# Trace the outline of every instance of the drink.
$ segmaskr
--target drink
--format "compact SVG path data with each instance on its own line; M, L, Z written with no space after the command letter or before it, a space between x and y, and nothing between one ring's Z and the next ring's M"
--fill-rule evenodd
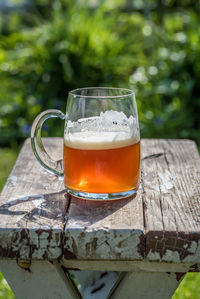
M133 189L137 189L139 180L140 168L140 143L138 137L128 137L122 132L92 132L85 131L71 134L70 138L66 138L64 144L64 182L67 188L74 190L92 193L118 193Z
M45 169L63 179L68 193L79 198L93 200L112 200L126 198L135 195L139 184L140 170L140 137L137 107L134 92L131 90L118 88L102 87L90 87L73 90L69 92L67 102L66 115L59 110L51 109L43 112L37 116L32 126L31 133L31 141L33 152L40 163ZM65 121L64 132L64 141L63 162L53 160L46 151L41 139L41 128L44 121L51 117L58 117Z

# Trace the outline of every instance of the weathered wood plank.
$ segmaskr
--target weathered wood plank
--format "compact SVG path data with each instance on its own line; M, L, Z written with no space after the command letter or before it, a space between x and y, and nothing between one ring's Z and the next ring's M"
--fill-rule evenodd
M200 236L199 231L199 221L197 216L200 210L200 205L199 200L200 194L199 185L199 156L196 148L194 142L187 140L147 140L142 140L142 166L141 185L136 198L112 203L108 202L97 203L80 200L72 198L70 206L68 220L65 227L64 246L64 254L65 258L89 259L111 259L115 260L122 259L127 260L142 259L145 257L149 260L196 262L200 261L200 250L198 249ZM141 205L143 203L143 213ZM144 224L143 221L143 214L144 212Z
M92 202L74 198L70 200L66 199L63 182L58 180L55 176L47 173L36 160L32 152L29 139L25 144L19 156L15 166L2 192L0 199L0 256L7 257L35 258L33 259L47 258L51 259L59 257L63 252L66 259L91 260L139 260L144 259L151 260L196 263L200 262L200 223L199 219L200 211L200 175L199 156L194 142L186 140L161 140L147 139L142 141L142 166L141 185L135 198L110 202ZM48 150L60 159L62 155L62 139L51 138L46 140ZM65 213L69 206L68 214Z
M142 259L144 255L143 224L143 219L141 201L135 198L130 198L125 200L121 200L113 202L93 202L72 198L70 206L68 220L65 228L64 241L64 254L65 258L90 259L134 259Z
M126 275L119 284L112 296L109 298L115 299L119 299L123 298L130 299L134 298L135 299L152 299L150 298L158 299L162 298L163 299L170 299L179 284L184 276L178 276L173 273L143 273L131 272L126 274Z
M46 172L40 165L34 156L31 149L30 140L27 140L24 145L20 153L16 163L1 194L0 201L0 256L5 257L20 257L24 259L57 258L62 254L61 245L62 238L63 222L68 202L65 196L65 192L63 182L58 180L58 178ZM49 151L59 155L59 147L62 151L62 139L45 140Z
M194 263L196 264L186 262L182 263L178 262L177 263L173 262L174 263L155 261L157 262L151 261L147 261L146 259L135 261L137 260L89 260L91 261L86 260L68 259L63 258L59 261L68 269L76 270L109 271L114 271L137 272L154 272L158 273L167 272L177 273L196 272L200 272L200 263Z
M181 261L186 262L196 262L200 260L200 223L199 219L200 213L200 160L198 152L194 142L187 140L159 140L151 139L144 142L142 149L144 158L143 162L142 181L143 197L146 231L146 251L147 259L152 260L172 261L177 262ZM161 155L151 156L157 153Z
M24 269L19 266L15 260L0 260L0 270L8 282L14 293L18 299L58 299L78 299L82 298L76 288L57 262L52 263L48 261L32 261L29 268Z

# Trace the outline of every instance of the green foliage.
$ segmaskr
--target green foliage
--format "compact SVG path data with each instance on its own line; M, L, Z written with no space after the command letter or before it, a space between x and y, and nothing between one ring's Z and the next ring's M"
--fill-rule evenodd
M0 129L1 137L1 142L5 144L16 139L24 138L35 116L41 111L47 108L53 107L65 110L67 95L68 90L78 87L102 85L123 85L127 78L131 63L131 55L126 44L122 40L121 36L126 29L122 19L121 32L116 32L114 22L116 17L115 13L107 17L104 8L93 12L90 17L90 11L84 7L79 14L76 6L69 7L65 11L60 7L53 12L51 20L46 20L43 24L1 37L1 62L0 67L2 71L0 77L2 91L0 95L0 100L2 107L0 114L2 120ZM57 134L58 127L54 130Z
M0 163L0 192L3 187L10 172L13 166L17 156L18 150L14 149L4 148L0 148L0 158L1 156Z
M16 298L12 292L9 286L1 273L0 274L0 299L16 299Z
M200 89L199 85L200 75L200 70L199 66L200 58L200 45L198 41L200 37L200 29L195 30L199 20L194 13L179 13L169 15L165 15L163 19L164 24L161 28L163 37L154 50L154 56L153 63L146 66L140 66L131 79L136 85L141 103L139 103L141 113L140 117L143 129L143 133L149 137L155 137L190 138L199 141L200 137L199 126L200 98ZM155 36L154 32L151 33Z
M17 151L13 149L3 148L5 149L0 149L0 156L4 158L1 158L0 161L0 192L3 187L10 172L13 166L17 156ZM0 299L14 299L16 298L12 292L8 284L1 273L0 271Z
M177 289L172 297L172 299L199 299L200 297L200 273L188 273L183 280Z
M37 114L43 110L50 108L56 108L65 111L67 95L68 91L77 87L94 86L104 86L127 87L134 89L136 93L141 126L142 137L179 138L190 138L200 142L200 120L199 116L200 108L200 29L199 24L200 0L179 1L175 0L163 1L134 1L134 10L124 7L125 0L90 1L48 0L36 0L29 3L23 14L13 11L8 14L0 13L0 145L14 147L30 134L30 127ZM176 292L172 299L199 298L200 274L189 273L185 278ZM4 158L0 162L0 188L2 187L9 172L16 156L16 150L2 149L0 153ZM44 127L44 131L49 132L54 136L61 135L62 130L59 122L48 122ZM0 275L0 298L14 298L4 279Z
M43 1L36 0L34 7L29 7L24 15L9 15L10 21L6 27L2 20L0 40L0 137L0 144L14 146L30 134L30 127L36 115L44 109L57 108L65 111L67 92L72 89L79 87L92 86L111 86L132 88L136 91L141 125L142 137L182 138L190 138L198 141L200 136L199 123L200 99L199 81L200 77L200 32L198 16L198 12L177 8L170 12L166 11L162 16L162 26L160 22L159 12L154 9L149 11L148 20L142 13L134 11L129 14L121 8L124 1L117 1L114 6L112 0L104 1L97 7L82 5L77 1L58 0L53 2L49 0ZM55 136L63 134L59 123L53 125L49 122L44 126L44 130L49 131ZM169 0L168 9L174 4Z

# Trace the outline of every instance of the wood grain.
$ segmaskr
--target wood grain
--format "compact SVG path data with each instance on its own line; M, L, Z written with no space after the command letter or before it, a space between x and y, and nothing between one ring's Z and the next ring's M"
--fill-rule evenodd
M151 139L144 142L142 150L144 156L149 158L143 159L142 175L141 186L143 190L143 200L145 220L146 240L146 255L149 260L176 261L198 261L200 257L200 232L200 160L198 152L194 142L187 140L159 140ZM160 156L151 157L152 154L160 153Z
M144 242L142 204L139 197L124 200L105 202L94 202L82 200L72 197L68 214L68 218L65 229L64 236L64 254L65 258L90 259L143 259L144 255Z
M40 165L34 156L30 144L30 140L27 140L24 145L21 151L14 167L2 191L0 199L0 255L4 257L19 257L23 259L30 258L58 258L62 253L61 246L64 216L67 208L68 202L65 196L66 191L62 181L59 181L57 177L48 173ZM59 149L62 149L62 139L45 140L49 153L55 152L60 156Z
M149 261L186 262L198 262L200 259L200 250L199 246L200 234L199 218L200 210L200 182L199 155L194 142L187 140L163 140L147 139L142 141L142 161L141 184L136 198L113 203L109 202L100 204L83 201L72 198L70 207L68 220L65 227L64 244L64 258L91 259L99 259L128 260L145 259Z
M142 143L142 160L141 183L136 197L123 200L108 202L93 202L80 199L67 197L63 182L53 175L47 173L38 163L32 153L29 139L25 143L14 167L1 194L0 201L0 256L13 258L54 259L62 256L66 259L91 260L133 260L175 262L200 263L200 158L194 142L187 140L144 139ZM62 156L62 138L51 138L45 140L49 153L59 160Z

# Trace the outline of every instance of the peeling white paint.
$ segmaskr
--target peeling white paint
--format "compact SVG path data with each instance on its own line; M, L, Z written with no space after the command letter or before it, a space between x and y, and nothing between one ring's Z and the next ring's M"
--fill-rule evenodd
M53 259L57 258L62 254L61 249L59 246L61 242L60 235L60 230L58 226L58 228L54 227L53 231L47 232L42 232L31 230L24 236L22 234L23 230L21 229L14 231L10 229L5 229L0 235L0 240L1 248L7 250L9 247L9 252L13 254L17 253L20 254L20 258L23 259L31 258L34 259L42 259L45 254L49 259ZM30 249L31 251L31 256L30 255ZM33 246L32 248L31 250L31 246Z
M186 262L199 262L200 260L200 241L196 242L193 241L191 244L190 248L186 250L192 254L190 254L185 257L183 261Z
M180 256L178 252L179 251L176 251L166 250L166 252L162 257L162 259L159 252L152 252L152 251L151 249L147 256L147 260L157 261L157 260L169 262L180 262Z
M176 251L166 250L166 252L164 256L162 258L163 261L168 261L172 262L170 261L176 262L180 261L180 256L178 251Z
M174 181L178 178L178 174L174 175L172 174L167 170L166 170L163 172L158 171L157 174L161 182L161 184L159 185L152 185L152 187L155 191L160 192L164 194L168 193L168 191L174 187Z
M196 243L198 242L192 241L190 247L186 250L190 253L194 253L193 254L196 252L198 244Z
M35 206L35 207L40 209L43 202L44 202L44 198L45 197L41 196L42 197L32 201Z
M160 187L161 193L168 193L168 190L172 189L174 187L173 183L174 177L168 170L165 170L165 172L158 172L158 175L161 181L161 183Z
M102 230L94 229L89 232L85 233L82 229L76 229L72 230L70 227L70 231L65 231L66 241L65 248L70 251L74 253L78 258L84 257L90 258L115 259L127 259L131 258L140 259L142 258L139 252L137 247L140 243L140 237L141 233L140 231L120 230L116 231L112 230Z
M13 175L10 175L8 178L8 182L7 180L8 185L13 186L11 187L16 187L17 185L17 177Z
M147 260L161 260L160 254L157 252L152 252L152 250L150 250L147 256Z

